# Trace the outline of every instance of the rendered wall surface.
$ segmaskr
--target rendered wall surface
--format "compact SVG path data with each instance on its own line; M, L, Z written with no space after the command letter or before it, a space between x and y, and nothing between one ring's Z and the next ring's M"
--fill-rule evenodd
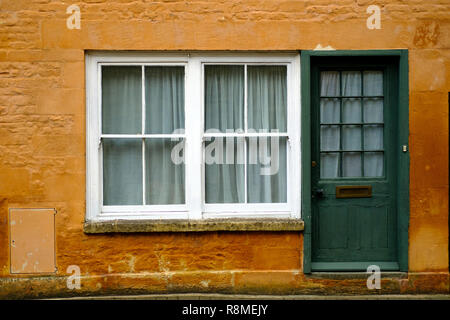
M260 292L364 292L365 280L356 281L312 279L302 274L303 237L301 232L251 232L165 233L91 235L83 234L85 207L85 50L311 50L319 46L337 49L409 49L410 204L410 208L409 259L410 276L406 279L385 280L384 290L395 292L449 292L448 260L448 93L450 89L450 0L409 1L317 0L180 1L176 0L144 1L108 0L63 1L43 0L2 0L0 4L0 297L27 295L49 295L64 292L67 266L78 265L83 276L81 292L169 291ZM55 208L56 251L57 273L51 278L14 282L10 279L32 277L11 274L8 238L8 208ZM369 30L366 26L367 6L375 4L381 7L381 30ZM66 28L67 7L75 3L81 8L81 30ZM30 292L31 285L38 289Z

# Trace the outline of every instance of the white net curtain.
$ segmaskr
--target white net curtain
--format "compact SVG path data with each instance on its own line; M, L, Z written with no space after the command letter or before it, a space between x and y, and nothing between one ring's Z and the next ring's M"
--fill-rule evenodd
M384 163L383 140L383 71L322 71L320 79L320 125L321 178L355 177L378 177L383 176Z
M249 130L253 129L256 132L287 131L287 75L286 66L247 66L247 83L245 83L245 65L205 65L205 130L216 129L224 133L227 129L233 132L245 131L245 119ZM254 155L258 155L261 151L261 139L267 139L264 150L267 156L274 159L274 153L271 149L270 138L248 138L242 143L238 143L240 138L235 138L235 162L230 164L226 163L220 164L214 163L205 165L205 189L206 203L245 203L245 186L247 182L247 203L281 203L287 201L286 138L279 138L278 169L275 174L267 175L261 175L261 167L265 165L258 160L254 163L247 161ZM238 162L238 148L243 148L239 154L246 153L247 163ZM245 86L247 86L247 119L245 117ZM227 140L223 139L224 145Z
M171 134L176 129L184 129L184 67L159 67L149 66L145 67L145 121L143 125L142 116L143 105L142 96L142 68L138 66L102 66L102 134ZM145 203L149 205L160 204L180 204L185 202L185 177L183 164L175 164L171 159L171 150L177 142L167 138L151 138L145 139L114 138L103 140L103 199L104 205L141 205ZM145 167L145 196L142 195L143 191L143 152Z
M184 164L174 164L171 158L171 151L176 143L169 138L133 137L105 137L105 135L137 135L170 134L177 129L184 129L184 66L102 66L102 119L103 177L103 205L129 205L180 204L185 203L185 180ZM287 132L287 66L206 65L205 70L204 95L205 109L205 130L215 129L221 132L243 130L248 129L283 132ZM260 153L260 140L257 144L249 143L249 137L241 145L235 141L234 162L222 164L213 163L205 165L205 195L207 203L262 203L267 202L278 203L287 201L287 171L286 138L281 137L279 142L278 167L276 173L269 175L261 175L261 163L252 164L235 158L240 154ZM265 153L270 156L272 153L270 141L267 141ZM247 81L245 81L244 70L247 66ZM142 90L144 90L145 104L142 100ZM214 140L205 143L206 149ZM247 89L247 102L243 100ZM239 153L237 148L243 148Z

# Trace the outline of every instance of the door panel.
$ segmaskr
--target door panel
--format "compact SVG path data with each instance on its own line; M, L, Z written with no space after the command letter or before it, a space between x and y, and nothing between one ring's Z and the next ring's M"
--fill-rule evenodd
M312 133L312 268L318 270L365 270L369 264L383 265L385 269L395 270L398 266L397 261L397 237L395 153L394 154L396 117L395 92L396 71L393 64L374 60L361 63L330 61L315 63L312 67L312 121L311 125ZM337 196L336 189L342 186L355 186L342 198Z

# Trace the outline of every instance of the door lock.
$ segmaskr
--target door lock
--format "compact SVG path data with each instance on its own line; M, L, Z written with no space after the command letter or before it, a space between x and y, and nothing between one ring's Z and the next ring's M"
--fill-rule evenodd
M319 199L324 197L324 190L322 189L316 189L314 190L313 190L312 194L312 198L316 198Z

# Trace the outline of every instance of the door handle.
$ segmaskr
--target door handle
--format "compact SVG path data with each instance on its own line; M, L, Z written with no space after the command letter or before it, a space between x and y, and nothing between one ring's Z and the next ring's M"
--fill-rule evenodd
M316 198L319 199L324 197L324 190L322 189L314 189L312 192L312 198Z

